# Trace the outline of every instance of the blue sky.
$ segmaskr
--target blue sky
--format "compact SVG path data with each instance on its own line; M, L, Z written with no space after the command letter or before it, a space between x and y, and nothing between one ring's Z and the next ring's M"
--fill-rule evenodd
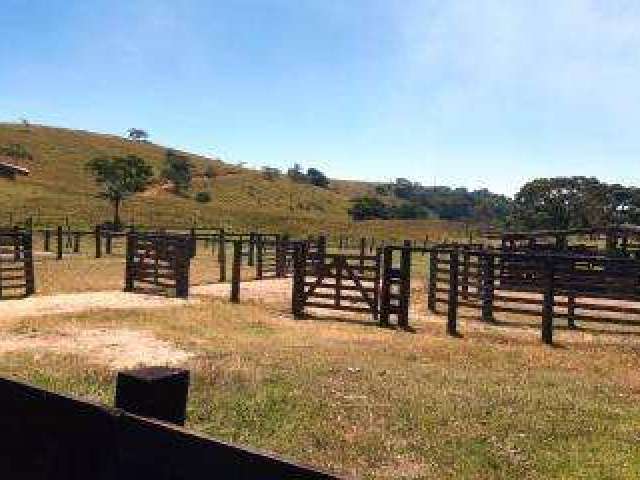
M423 183L484 188L512 195L528 178L579 174L627 184L640 184L640 2L580 0L425 1L413 0L101 0L3 0L0 12L0 120L12 122L24 116L34 122L119 134L133 126L147 129L156 142L258 167L267 165L285 168L295 162L319 168L333 177L385 181L404 176Z

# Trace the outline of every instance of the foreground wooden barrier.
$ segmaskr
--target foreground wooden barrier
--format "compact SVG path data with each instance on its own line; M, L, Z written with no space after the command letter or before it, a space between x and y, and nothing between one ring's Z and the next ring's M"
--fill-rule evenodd
M54 479L75 480L138 480L143 479L166 480L227 479L240 480L270 480L293 479L307 480L335 479L339 477L271 455L202 436L183 429L102 405L54 393L29 385L0 377L0 478L15 480L50 480Z

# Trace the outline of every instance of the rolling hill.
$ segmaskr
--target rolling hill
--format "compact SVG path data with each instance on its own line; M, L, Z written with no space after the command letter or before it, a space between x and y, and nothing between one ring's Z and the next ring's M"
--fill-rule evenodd
M353 196L365 193L374 195L374 185L362 182L333 181L328 189L294 182L285 176L271 180L258 171L227 164L219 160L186 153L195 167L193 187L189 196L178 196L163 188L159 179L146 191L124 202L123 219L146 225L188 226L196 222L200 225L219 226L240 230L255 229L269 229L298 235L322 231L369 235L385 238L424 238L425 233L437 237L459 233L463 226L450 222L432 220L352 222L347 212ZM110 219L111 210L107 202L97 196L98 189L85 166L86 161L98 155L136 154L153 165L156 176L160 172L167 148L151 143L138 143L116 136L44 126L0 123L0 145L19 144L24 146L34 158L20 160L20 164L30 169L30 176L14 180L0 179L0 223L18 222L31 216L37 224L57 225L68 219L71 224L88 226ZM210 191L213 201L205 204L194 201L193 193L202 190ZM214 177L209 179L204 175L208 165L213 165Z

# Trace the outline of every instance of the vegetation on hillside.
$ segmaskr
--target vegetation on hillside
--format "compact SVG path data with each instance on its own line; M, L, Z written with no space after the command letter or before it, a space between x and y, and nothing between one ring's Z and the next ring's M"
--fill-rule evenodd
M153 168L140 157L133 155L128 155L123 157L107 157L103 156L94 158L87 163L87 167L95 177L96 182L102 189L99 195L110 202L114 210L113 225L117 228L121 227L120 214L120 207L123 201L136 193L142 192L148 185L153 175Z
M179 195L186 195L187 191L191 188L193 173L193 165L187 156L169 148L166 153L164 170L163 169L161 174L162 178L171 182L175 193Z
M453 188L442 186L427 187L403 178L398 178L394 183L379 185L375 188L376 197L365 195L355 198L349 212L355 220L371 219L375 218L382 219L394 218L399 219L440 218L438 219L465 221L471 220L481 222L486 224L505 221L508 215L510 207L510 199L505 196L492 193L485 189L474 191L469 191L465 188Z
M101 190L85 167L87 160L98 157L125 157L132 155L143 159L158 175L145 191L130 195L125 204L119 206L123 221L152 225L187 226L193 222L239 229L275 229L293 234L339 232L382 237L421 238L428 232L433 239L459 235L463 224L474 224L479 226L500 225L513 229L569 228L640 222L640 190L585 177L537 178L524 185L513 199L484 190L470 191L463 188L429 187L401 178L389 184L329 180L325 174L311 167L305 171L296 164L284 175L276 168L268 167L255 171L223 163L219 160L167 149L146 141L132 141L128 138L33 125L23 124L0 124L0 154L31 170L30 176L15 182L0 179L0 215L3 223L34 216L36 223L57 224L67 220L78 225L91 225L103 222L113 214L110 204L100 197ZM169 178L181 195L177 196L159 184Z
M375 195L373 184L332 180L326 188L315 187L307 181L296 182L283 173L266 178L264 173L225 163L217 159L181 152L176 153L186 156L193 167L191 186L183 197L166 188L160 174L166 165L167 149L149 142L132 141L125 137L27 124L0 124L0 145L20 144L29 154L29 158L20 159L18 163L30 170L31 175L16 182L0 179L0 224L20 222L32 217L35 225L59 225L68 221L73 225L86 228L112 218L112 206L99 196L100 188L85 167L87 160L100 156L118 156L135 155L145 160L157 175L145 191L133 195L122 204L120 213L122 222L153 226L188 227L195 222L202 225L240 230L264 230L285 232L295 236L316 233L361 235L400 240L405 238L424 239L426 233L433 239L465 236L463 226L454 222L434 220L397 220L353 222L347 212L352 197L360 193L370 192ZM207 197L196 192L208 192L210 201L203 202Z
M591 177L576 176L536 179L525 184L515 196L509 221L509 227L527 229L561 229L591 227L627 223L640 223L640 189L633 187L627 187L617 184L608 184Z

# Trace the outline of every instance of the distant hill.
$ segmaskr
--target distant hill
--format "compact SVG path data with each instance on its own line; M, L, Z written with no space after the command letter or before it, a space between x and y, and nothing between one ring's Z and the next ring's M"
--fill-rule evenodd
M351 222L348 212L353 196L375 195L375 184L360 182L332 181L328 189L292 181L285 175L275 179L266 179L262 172L227 164L221 161L184 152L195 166L193 187L188 197L175 196L159 180L146 191L124 203L123 218L141 224L186 226L194 223L242 229L274 229L298 234L322 231L351 231L388 237L392 236L422 238L426 231L440 232L461 231L461 224L431 220ZM65 222L65 216L75 225L92 225L112 218L109 205L96 195L98 190L85 166L87 160L99 155L136 154L152 164L157 176L162 168L166 147L150 143L137 143L117 136L36 125L0 124L0 145L21 144L31 156L17 160L20 166L28 168L32 174L13 181L0 178L0 224L8 223L10 216L15 222L32 215L37 223L54 225ZM196 202L193 197L196 191L210 191L213 200L206 204ZM205 174L208 165L213 165L214 178L208 178Z

